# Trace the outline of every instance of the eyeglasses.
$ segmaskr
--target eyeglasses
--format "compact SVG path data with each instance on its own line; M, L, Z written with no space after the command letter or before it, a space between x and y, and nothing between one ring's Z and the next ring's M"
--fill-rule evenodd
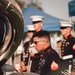
M44 41L42 40L40 41L36 41L32 42L35 43L37 46L37 43Z

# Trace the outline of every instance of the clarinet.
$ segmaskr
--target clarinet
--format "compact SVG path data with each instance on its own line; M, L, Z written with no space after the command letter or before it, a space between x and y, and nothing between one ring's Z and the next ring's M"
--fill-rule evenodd
M29 60L29 48L31 44L30 40L29 42L28 47L27 49L23 49L23 53L22 51L23 56L22 57L24 62L25 62L27 57Z

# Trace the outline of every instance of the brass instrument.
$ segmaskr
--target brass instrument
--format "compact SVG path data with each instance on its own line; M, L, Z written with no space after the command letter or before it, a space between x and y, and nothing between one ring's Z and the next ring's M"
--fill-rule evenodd
M17 3L13 0L0 0L0 18L3 22L4 27L4 31L3 44L1 48L0 49L0 65L2 65L13 55L21 41L23 37L24 27L24 22L21 9L20 8Z

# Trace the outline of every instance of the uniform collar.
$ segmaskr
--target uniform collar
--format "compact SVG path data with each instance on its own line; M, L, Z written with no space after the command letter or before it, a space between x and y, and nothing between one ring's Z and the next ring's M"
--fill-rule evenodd
M69 35L65 38L64 36L64 40L65 39L72 38L72 35L71 34Z
M48 52L49 51L50 53L51 47L52 46L48 46L45 50L42 51L42 53Z
M39 32L44 31L41 29L40 31L36 31Z

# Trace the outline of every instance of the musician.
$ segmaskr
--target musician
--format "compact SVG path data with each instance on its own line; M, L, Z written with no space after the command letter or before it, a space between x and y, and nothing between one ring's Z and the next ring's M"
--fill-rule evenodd
M27 29L28 29L27 35L30 40L25 42L24 45L24 50L21 56L21 67L22 71L27 71L28 69L28 64L30 61L29 62L30 53L32 50L33 49L35 51L36 51L35 48L31 48L30 47L31 43L31 39L35 31L34 26L32 25L27 25Z
M43 31L39 33L35 33L33 40L34 42L34 46L36 49L40 54L40 60L38 65L39 67L38 73L41 75L60 75L59 65L60 61L60 58L56 51L52 49L50 41L50 37L48 32L47 31Z
M42 29L44 17L40 15L32 15L34 16L30 16L30 18L34 27L36 32L34 34L32 38L33 41L33 38L36 33L40 33L44 31L46 31ZM39 55L40 57L40 53L35 53L34 55L33 51L31 54L30 52L31 57L33 57L33 62L31 68L31 72L39 73L38 72L39 67L38 66L40 58Z
M63 73L65 70L68 70L68 72L73 71L75 71L75 39L71 34L72 27L72 23L64 21L62 21L60 22L61 28L60 26L60 31L63 36L63 39L61 47L61 55L62 61L61 65ZM67 56L67 57L66 58L66 56Z

